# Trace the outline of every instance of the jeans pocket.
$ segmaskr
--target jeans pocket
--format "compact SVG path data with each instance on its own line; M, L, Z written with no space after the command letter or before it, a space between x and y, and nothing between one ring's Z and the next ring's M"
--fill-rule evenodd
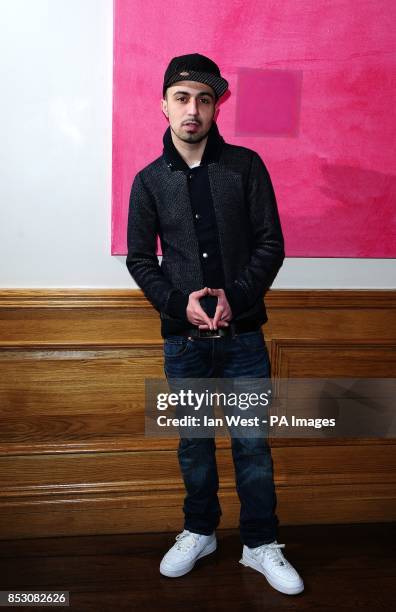
M188 352L192 345L193 341L192 339L182 336L170 336L164 339L164 354L166 358L173 358L182 356Z
M251 351L266 350L266 346L265 342L264 335L261 329L255 331L242 333L235 336L238 344L247 351Z

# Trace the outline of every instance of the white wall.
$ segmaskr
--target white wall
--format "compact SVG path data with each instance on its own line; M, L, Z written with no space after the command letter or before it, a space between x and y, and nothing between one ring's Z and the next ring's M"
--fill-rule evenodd
M125 257L110 256L112 68L112 0L0 0L0 68L1 84L0 107L1 134L0 153L0 287L86 287L131 288L136 286L126 270ZM287 259L273 287L281 288L395 288L395 260L313 259Z

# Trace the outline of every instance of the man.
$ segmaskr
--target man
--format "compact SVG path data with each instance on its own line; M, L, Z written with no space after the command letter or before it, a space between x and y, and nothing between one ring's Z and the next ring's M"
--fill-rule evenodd
M161 316L161 332L164 339L164 368L167 379L198 378L269 378L270 364L261 326L267 321L263 298L265 291L272 283L284 259L283 237L271 181L265 166L258 154L250 149L225 143L214 120L219 100L229 87L213 60L199 54L190 54L172 59L165 73L161 109L170 123L163 138L164 154L137 174L132 185L128 223L128 270ZM286 560L276 539L278 522L275 512L276 500L273 478L271 452L266 437L231 437L237 489L241 504L240 531L243 547L241 563L263 573L271 585L283 593L295 594L304 590L303 581L291 564ZM184 506L185 528L162 560L160 570L164 576L179 577L190 571L198 559L215 551L217 546L215 532L222 513L217 495L218 480L214 437L180 438L178 456L186 490ZM157 233L161 240L163 259L160 267L156 254Z

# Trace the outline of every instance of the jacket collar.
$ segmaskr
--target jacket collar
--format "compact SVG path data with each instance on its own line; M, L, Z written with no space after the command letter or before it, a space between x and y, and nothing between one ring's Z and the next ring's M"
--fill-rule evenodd
M224 141L223 137L220 134L216 123L213 121L209 131L207 141L201 161L201 166L218 161L220 156ZM185 171L190 169L187 163L182 158L174 145L172 140L170 127L168 127L163 137L163 145L164 143L163 155L168 166L173 170L181 170Z

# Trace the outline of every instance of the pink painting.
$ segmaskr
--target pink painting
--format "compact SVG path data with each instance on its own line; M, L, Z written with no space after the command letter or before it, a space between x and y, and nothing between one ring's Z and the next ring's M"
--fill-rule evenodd
M394 156L396 106L394 78L396 63L394 32L396 5L392 0L329 1L217 0L200 0L199 4L176 0L169 3L152 0L114 0L113 152L112 185L112 255L126 255L126 230L131 182L139 170L162 154L162 137L168 125L160 109L164 71L173 56L196 52L212 57L229 83L229 93L224 97L217 120L220 132L227 142L252 148L260 154L270 173L277 198L288 257L334 257L387 258L396 257L396 224L395 211L396 173Z

